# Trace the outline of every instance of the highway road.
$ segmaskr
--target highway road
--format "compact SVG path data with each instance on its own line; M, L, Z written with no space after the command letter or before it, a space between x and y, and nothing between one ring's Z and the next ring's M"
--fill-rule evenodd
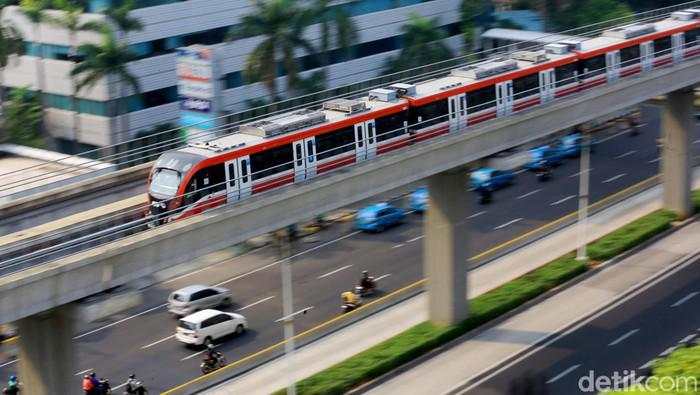
M77 374L93 369L109 378L116 386L132 372L141 377L152 392L159 392L198 376L200 354L179 344L173 337L176 321L165 312L164 302L171 291L187 285L202 283L222 285L232 289L235 305L230 308L247 316L252 329L241 337L226 340L219 348L231 362L282 340L282 327L273 322L282 315L280 276L276 253L273 248L265 247L243 256L217 263L205 269L147 288L144 305L99 324L81 325L75 338L78 352ZM296 321L297 332L316 326L339 314L339 294L356 284L362 270L367 270L380 279L380 288L387 293L405 286L422 278L422 216L411 214L406 224L379 234L364 234L353 231L350 224L338 224L314 236L312 241L300 244L293 266L294 298L295 309L314 305L314 310ZM578 174L578 161L570 160L555 170L554 180L540 184L531 173L518 174L516 185L496 193L492 205L478 206L474 199L464 203L471 206L469 220L472 232L467 246L472 256L571 212L577 208ZM624 133L608 133L592 156L591 197L595 201L658 173L657 149L654 142L658 135L658 113L653 112L641 135L633 138ZM0 376L15 372L17 365L14 361L0 362ZM76 392L79 388L79 375L76 375Z
M616 381L619 389L623 388L623 381L629 383L633 375L639 377L647 374L646 369L653 359L670 353L683 342L697 336L700 330L700 317L697 313L700 309L700 259L606 312L580 328L558 339L546 347L508 367L466 393L477 395L516 394L525 392L510 392L515 385L522 391L523 376L538 382L537 395L568 395L582 393L594 393L591 382L602 375Z

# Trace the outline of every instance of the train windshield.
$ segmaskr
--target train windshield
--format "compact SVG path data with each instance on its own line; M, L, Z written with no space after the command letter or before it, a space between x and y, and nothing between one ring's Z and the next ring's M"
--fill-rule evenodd
M180 174L175 170L164 168L160 168L155 171L150 187L150 191L151 195L158 195L168 197L172 197L176 194L180 181Z

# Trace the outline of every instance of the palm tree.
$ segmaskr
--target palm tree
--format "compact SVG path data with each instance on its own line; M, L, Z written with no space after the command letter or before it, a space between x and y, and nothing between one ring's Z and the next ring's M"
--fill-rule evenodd
M29 20L33 27L33 42L38 48L38 56L39 58L36 63L37 81L37 93L41 99L44 86L43 60L44 56L44 46L41 42L41 38L40 25L45 16L44 11L49 5L48 0L20 0L20 9L23 15Z
M20 32L12 25L0 25L0 107L4 106L4 71L13 55L21 55L24 51L24 44Z
M329 7L330 0L316 0L315 8L320 25L321 33L321 38L320 51L322 54L321 62L323 66L327 66L330 62L329 52L332 47L338 48L348 57L351 46L358 40L357 28L348 12L340 7ZM333 43L331 37L336 37Z
M109 21L116 27L118 39L122 39L125 34L129 32L142 30L144 25L136 18L129 16L129 14L133 9L135 4L133 0L125 0L118 6L114 7L110 7L104 11L104 13Z
M409 22L402 27L403 37L403 47L396 58L388 60L387 65L388 72L394 72L417 67L451 58L453 56L451 50L446 46L442 40L446 38L446 34L441 28L438 22L437 18L429 19L416 14L409 15Z
M298 69L295 57L295 49L300 48L305 49L307 53L315 53L314 49L311 45L303 36L305 29L313 20L315 10L300 8L295 0L256 0L254 12L242 18L241 23L232 29L227 36L227 40L233 40L246 37L261 36L266 37L249 55L246 64L245 74L249 80L263 80L274 101L277 95L276 81L277 73L277 63L281 61L286 72L288 88L294 89L299 81Z
M127 88L131 88L137 96L140 92L140 85L138 81L128 70L128 63L137 59L137 55L130 51L127 44L119 42L112 31L105 30L100 44L84 43L78 47L78 52L84 56L84 60L77 64L71 72L71 76L78 77L75 91L79 92L83 89L92 87L102 79L112 77L117 78L119 84L118 113L122 139L129 131L127 99L126 94Z
M95 21L81 22L81 16L85 10L81 6L68 0L55 0L54 5L62 12L60 16L54 16L46 15L46 20L52 24L67 30L69 35L69 44L70 46L68 56L69 60L74 60L77 56L77 48L76 37L78 32L86 30L99 31L104 27L103 23ZM73 122L75 130L74 142L77 148L79 138L80 129L79 122L80 118L76 99L77 93L75 81L75 77L71 75L71 83L72 87L71 96L71 109L73 112Z

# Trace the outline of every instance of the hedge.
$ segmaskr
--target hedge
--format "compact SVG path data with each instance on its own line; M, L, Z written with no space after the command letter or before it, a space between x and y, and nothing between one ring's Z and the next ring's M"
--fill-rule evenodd
M574 253L570 253L548 263L541 267L470 300L469 306L470 316L461 323L451 326L436 326L429 322L423 322L377 345L347 359L297 383L297 393L306 395L327 394L342 394L355 387L378 377L496 318L553 288L586 271L588 265L575 259ZM665 210L658 210L630 223L590 244L588 248L589 258L596 260L606 260L634 246L669 228L676 217L672 212ZM700 194L694 194L693 199L700 208ZM275 391L274 395L284 395L286 389Z

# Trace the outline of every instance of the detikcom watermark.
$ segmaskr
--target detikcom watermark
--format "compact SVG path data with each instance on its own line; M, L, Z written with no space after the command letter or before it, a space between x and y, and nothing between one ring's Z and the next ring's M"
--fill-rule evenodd
M694 393L700 391L700 385L697 377L691 376L652 376L638 375L633 371L624 370L621 372L616 371L611 375L596 375L593 370L589 370L588 374L580 377L578 381L578 387L581 392L588 393L597 393L605 391L624 391L633 389L653 392L658 391L669 392L673 391Z

